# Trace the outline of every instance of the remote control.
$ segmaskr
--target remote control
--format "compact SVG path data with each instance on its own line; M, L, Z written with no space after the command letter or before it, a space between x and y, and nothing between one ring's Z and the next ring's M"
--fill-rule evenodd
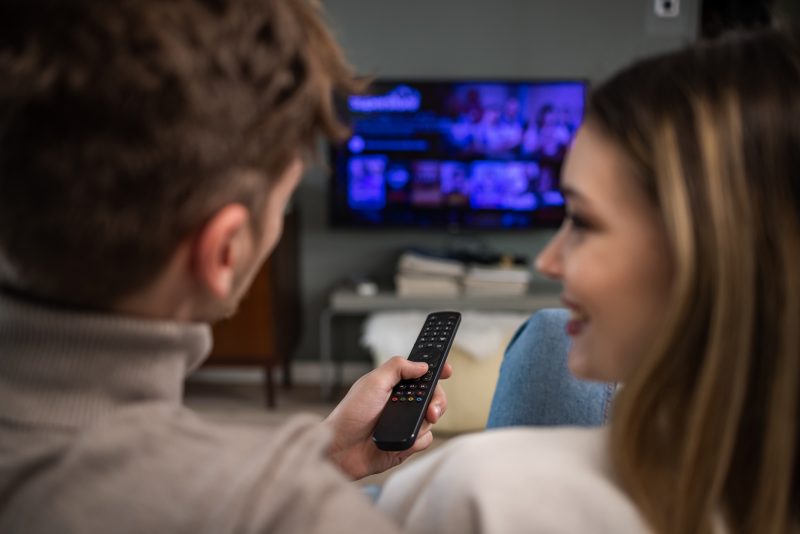
M461 319L460 313L451 311L442 311L429 314L408 358L412 361L428 363L429 369L425 375L415 379L403 380L393 388L391 396L378 421L372 438L379 449L390 451L401 451L410 448L416 440L420 428L425 418L426 411L448 354Z

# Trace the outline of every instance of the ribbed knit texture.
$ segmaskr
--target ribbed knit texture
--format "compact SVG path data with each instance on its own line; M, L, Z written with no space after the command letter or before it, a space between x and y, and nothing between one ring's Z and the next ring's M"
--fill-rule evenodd
M396 529L325 459L330 436L316 416L295 416L279 427L206 420L181 405L183 377L200 363L212 345L208 326L154 321L56 309L0 294L0 531L4 534L219 534L224 533L321 534L361 532L393 533Z
M185 375L198 366L211 349L211 335L208 325L127 318L88 313L75 313L46 308L0 294L0 420L59 426L81 425L108 414L119 406L142 401L165 401L181 403Z

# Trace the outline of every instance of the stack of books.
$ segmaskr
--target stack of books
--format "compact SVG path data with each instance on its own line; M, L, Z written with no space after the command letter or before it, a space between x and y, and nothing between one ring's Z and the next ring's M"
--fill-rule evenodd
M531 271L524 267L505 265L495 266L473 266L468 269L463 279L464 292L469 295L494 296L516 296L523 295L528 292L531 279Z
M457 260L432 254L415 251L406 251L400 256L395 281L397 296L458 296L461 292L461 282L466 272L465 264Z

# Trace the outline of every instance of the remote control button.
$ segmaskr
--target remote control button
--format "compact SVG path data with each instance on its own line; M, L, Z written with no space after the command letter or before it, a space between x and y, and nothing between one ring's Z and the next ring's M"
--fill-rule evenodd
M419 384L418 387L419 389L423 390L427 389L428 386L425 384Z
M406 389L407 385L403 383L402 383L397 387L400 389Z
M396 397L392 397L391 400L392 402L396 402L398 401L398 397L394 396Z
M416 397L416 402L422 402L423 400L423 398L421 397Z
M427 376L422 379L425 382L430 382L432 379L432 377Z
M401 397L400 396L399 401L404 402L406 401L406 397Z

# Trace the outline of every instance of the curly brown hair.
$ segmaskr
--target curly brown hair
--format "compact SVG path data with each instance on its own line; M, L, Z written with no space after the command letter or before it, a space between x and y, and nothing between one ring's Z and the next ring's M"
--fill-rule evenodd
M270 180L281 175L293 158L312 149L319 134L338 139L344 133L333 106L334 95L357 89L350 69L325 25L318 6L308 0L91 0L57 1L3 0L0 4L0 281L16 289L64 302L103 308L146 285L163 268L180 241L203 224L216 209L229 202L242 202L254 211L266 195ZM247 182L247 169L257 169L268 178L258 183Z

